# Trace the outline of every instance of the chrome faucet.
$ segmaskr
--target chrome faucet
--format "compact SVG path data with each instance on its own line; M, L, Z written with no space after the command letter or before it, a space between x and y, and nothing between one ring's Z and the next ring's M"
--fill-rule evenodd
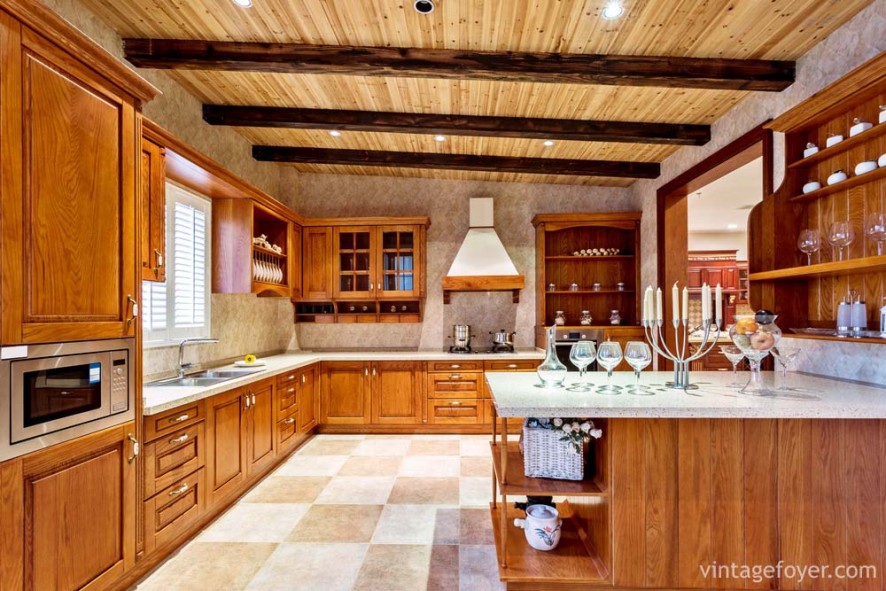
M194 344L203 343L217 343L220 341L215 338L191 338L189 339L185 339L180 342L179 346L178 369L177 368L179 378L183 378L185 374L185 370L193 366L193 363L183 363L184 346L190 343Z

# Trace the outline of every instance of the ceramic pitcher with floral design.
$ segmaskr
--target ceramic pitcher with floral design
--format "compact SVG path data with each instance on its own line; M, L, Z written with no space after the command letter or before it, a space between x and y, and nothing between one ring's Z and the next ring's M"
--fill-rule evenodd
M545 505L531 505L526 508L526 519L514 519L514 526L523 528L527 540L530 546L538 550L549 551L557 547L561 536L561 520L558 512L555 508Z

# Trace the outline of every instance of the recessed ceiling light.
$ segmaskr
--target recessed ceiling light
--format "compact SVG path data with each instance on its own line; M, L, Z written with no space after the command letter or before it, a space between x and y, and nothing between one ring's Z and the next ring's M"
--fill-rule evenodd
M555 143L553 140L545 140L542 144L546 147L550 147L556 144Z
M731 230L735 230L739 228L738 224L730 223L731 224L727 224L727 228Z
M330 130L329 133L329 135L333 137L337 137L341 136L341 132L337 130Z
M252 0L232 0L235 4L241 7L247 8L252 7L253 4Z
M601 14L603 18L608 19L614 19L620 17L624 12L624 8L620 1L616 0L611 0L605 4Z
M438 142L442 142L446 140L445 136L441 135L436 135L434 138L434 140Z
M413 4L415 11L421 14L428 14L434 11L435 5L433 0L415 0Z

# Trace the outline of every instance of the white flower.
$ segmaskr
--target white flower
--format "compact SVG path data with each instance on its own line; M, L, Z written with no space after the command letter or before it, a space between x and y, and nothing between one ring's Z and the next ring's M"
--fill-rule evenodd
M591 430L592 424L591 426L590 422L584 421L580 426L581 431L587 433Z
M580 430L580 426L578 422L577 421L573 421L575 422L572 422L572 430L576 432L577 432Z
M589 433L590 436L596 439L598 439L602 437L602 430L600 429L591 429Z
M572 430L572 426L568 424L564 424L562 427L562 430L566 433L571 433L573 429Z
M554 418L553 421L553 423L555 427L559 427L563 425L563 420L560 418Z

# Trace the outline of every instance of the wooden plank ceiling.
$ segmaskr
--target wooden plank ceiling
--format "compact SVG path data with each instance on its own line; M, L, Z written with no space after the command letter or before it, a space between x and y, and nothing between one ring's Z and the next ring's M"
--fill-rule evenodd
M251 8L240 8L229 0L190 0L181 3L162 0L82 0L125 38L401 48L471 52L539 52L708 59L794 61L868 4L872 0L624 0L625 14L614 21L600 18L605 0L510 0L504 1L438 0L435 12L423 16L414 11L410 0L254 0ZM751 92L745 90L698 88L688 83L675 87L536 82L521 80L460 79L458 75L437 78L345 73L285 73L236 70L232 69L172 69L170 75L206 104L473 116L710 125ZM340 137L331 137L325 129L291 129L243 125L239 120L235 129L259 146L444 154L532 159L601 160L634 163L658 163L682 146L665 143L559 140L548 148L537 138L447 134L444 142L435 141L432 133L348 130L345 126ZM626 186L633 180L614 177L367 166L355 164L297 164L295 168L307 172Z

